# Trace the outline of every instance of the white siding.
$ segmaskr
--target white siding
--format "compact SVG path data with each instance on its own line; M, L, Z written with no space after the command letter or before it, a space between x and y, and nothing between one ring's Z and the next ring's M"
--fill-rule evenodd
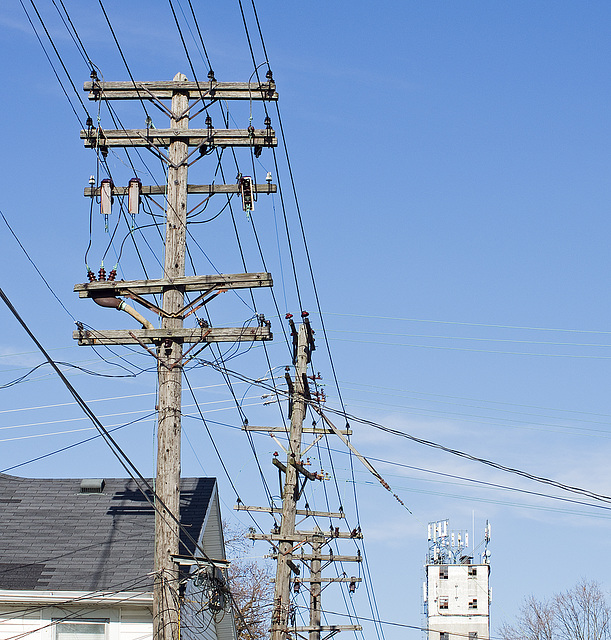
M150 609L141 607L120 607L120 613L119 632L120 640L152 640L153 631L152 620L152 612Z
M24 634L24 640L55 640L54 621L68 617L75 619L94 619L108 620L106 640L152 640L152 617L150 609L146 607L103 607L87 608L71 606L64 606L46 607L33 604L27 608L34 610L31 614L24 614L25 606L7 608L3 606L0 612L0 640L7 640L11 638L19 640L18 636Z
M3 607L0 610L0 640L4 640L10 638L23 634L27 634L27 640L41 640L43 633L40 629L44 624L41 620L41 611L36 611L29 613L24 613L24 607Z

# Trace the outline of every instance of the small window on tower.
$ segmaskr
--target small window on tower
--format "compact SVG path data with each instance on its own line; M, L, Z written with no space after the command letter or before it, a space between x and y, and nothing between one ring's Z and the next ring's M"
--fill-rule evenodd
M474 598L474 599L469 602L469 609L477 609L477 599Z
M469 632L469 640L476 640L478 639L478 635L477 632Z
M441 596L439 599L439 609L442 610L447 610L449 607L449 598L446 596Z
M448 579L448 567L446 566L441 566L439 569L439 575L440 579Z
M477 575L477 567L473 566L469 566L468 569L468 577L476 577Z

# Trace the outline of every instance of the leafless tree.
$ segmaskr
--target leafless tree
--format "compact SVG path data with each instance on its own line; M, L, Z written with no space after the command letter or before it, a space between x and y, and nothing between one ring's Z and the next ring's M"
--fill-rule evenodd
M530 596L521 607L518 619L514 625L503 624L500 630L500 635L503 640L554 640L555 636L556 621L555 617L554 602L539 601L532 596Z
M532 596L526 600L515 623L511 625L506 623L501 626L500 635L503 640L611 640L611 608L600 586L595 582L582 580L572 589L554 596L548 601L540 601Z
M239 640L263 640L269 637L270 622L273 600L272 577L270 567L251 560L243 560L232 563L229 574L230 588L239 613L236 617L236 624Z
M273 571L269 563L262 562L245 557L248 550L249 542L246 537L247 531L229 527L224 523L225 544L232 556L232 560L229 570L229 584L236 613L235 617L238 636L238 640L266 640L269 635L270 622L273 602Z
M611 637L610 619L611 609L599 585L595 582L590 582L583 580L573 588L563 593L556 595L554 599L554 607L558 630L558 639L563 640L606 640Z

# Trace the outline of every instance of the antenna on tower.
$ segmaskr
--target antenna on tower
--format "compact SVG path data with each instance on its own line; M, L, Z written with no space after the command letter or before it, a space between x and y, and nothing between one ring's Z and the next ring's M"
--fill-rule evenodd
M428 532L429 552L427 558L428 564L460 564L465 562L465 558L469 557L465 552L469 545L468 532L464 531L453 531L449 530L449 519L428 523Z
M488 548L488 544L491 538L491 527L490 522L486 521L484 536L484 551L482 555L482 563L487 564L489 563L489 559L491 554L490 550Z

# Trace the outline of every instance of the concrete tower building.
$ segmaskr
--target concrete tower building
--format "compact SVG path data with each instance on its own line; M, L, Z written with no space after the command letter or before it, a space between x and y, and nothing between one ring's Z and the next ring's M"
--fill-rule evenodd
M428 524L428 536L429 550L426 563L426 581L424 585L424 609L426 617L427 640L489 640L489 615L490 597L489 576L490 572L488 544L490 539L490 527L487 522L483 541L478 547L483 547L480 558L474 563L474 550L469 553L468 533L464 531L449 531L449 520L444 520Z

